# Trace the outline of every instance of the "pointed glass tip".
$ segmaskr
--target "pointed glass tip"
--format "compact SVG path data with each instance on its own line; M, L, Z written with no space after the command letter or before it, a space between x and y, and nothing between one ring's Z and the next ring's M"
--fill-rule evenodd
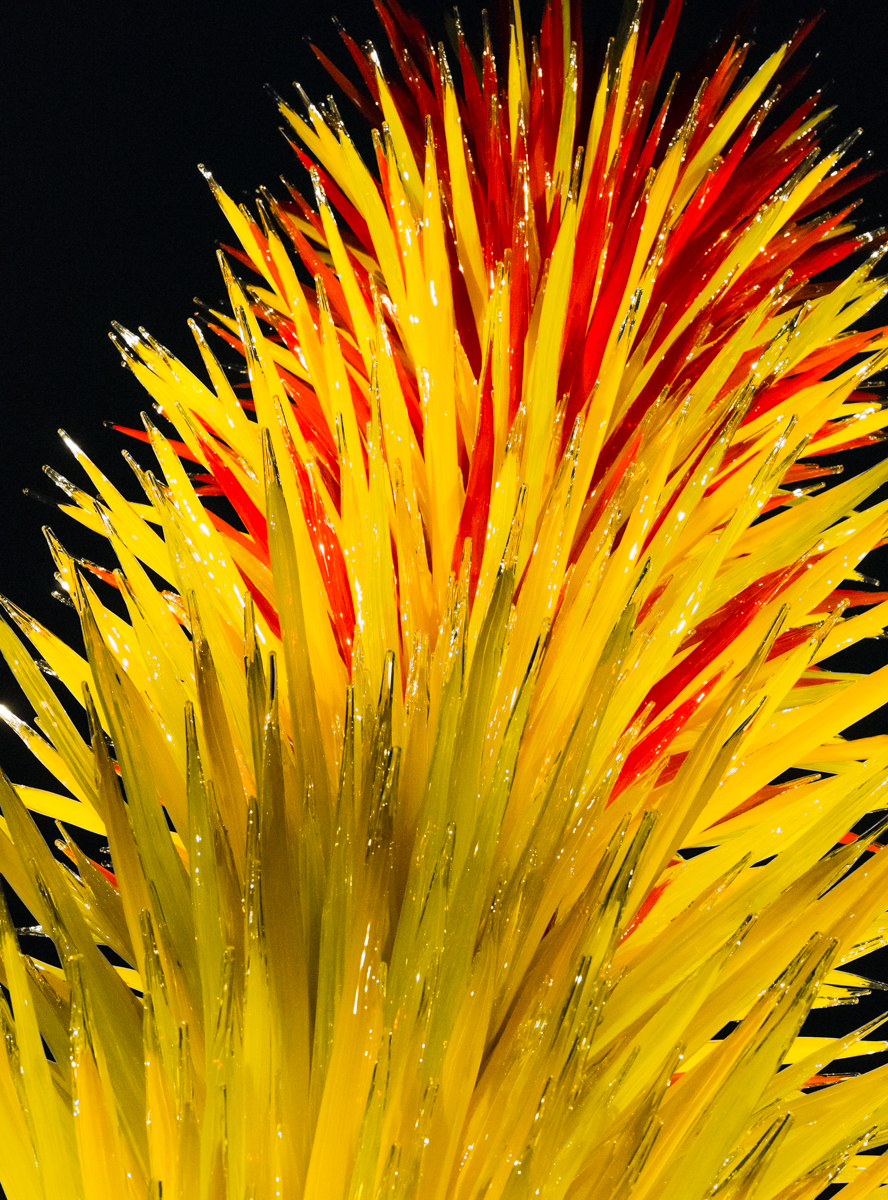
M63 441L72 454L79 457L82 453L81 449L66 432L63 428L59 428L58 432Z
M112 320L111 324L112 328L128 346L134 348L138 346L139 340L137 336L130 330L118 322Z

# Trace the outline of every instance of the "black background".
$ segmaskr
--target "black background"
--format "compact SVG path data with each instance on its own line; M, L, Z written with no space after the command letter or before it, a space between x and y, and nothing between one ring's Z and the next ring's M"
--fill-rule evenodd
M268 0L262 3L147 0L88 5L33 0L5 9L2 70L3 262L0 304L0 590L64 636L77 640L75 616L51 598L54 568L40 529L48 521L73 552L102 557L101 544L64 516L21 494L25 486L57 500L59 495L40 469L47 462L79 483L85 482L55 433L62 425L110 476L134 495L136 486L120 458L122 436L102 426L105 419L135 426L148 399L119 361L106 335L111 321L146 328L193 367L197 360L185 321L194 312L193 296L221 305L224 295L213 250L229 231L195 165L203 161L235 200L251 199L260 183L282 192L281 174L302 184L301 168L278 130L280 120L264 83L289 97L296 79L318 100L332 88L303 38L310 36L343 66L348 64L330 18L335 11L357 39L384 42L369 1L314 5ZM833 145L859 125L876 164L888 169L888 106L885 102L884 64L888 37L885 0L832 4L798 55L812 66L796 97L822 86L826 103L837 106L824 140ZM725 26L742 30L756 42L750 63L755 66L815 10L808 0L784 0L751 8L689 0L679 38L677 65L686 65ZM14 733L0 725L0 760L15 780L41 782ZM876 227L888 216L888 186L884 177L866 187L861 223ZM619 6L607 0L584 10L586 29L611 30ZM4 668L0 667L0 700L24 718L31 715ZM885 661L884 643L868 642L858 651L853 666L864 669ZM443 36L442 9L424 0L422 12L437 39ZM460 12L470 40L477 38L481 15L473 5ZM352 129L363 127L347 100L339 98L341 112ZM525 29L538 28L540 4L525 11ZM880 452L858 452L854 462L874 461ZM880 713L864 731L888 728ZM878 574L877 556L868 571Z

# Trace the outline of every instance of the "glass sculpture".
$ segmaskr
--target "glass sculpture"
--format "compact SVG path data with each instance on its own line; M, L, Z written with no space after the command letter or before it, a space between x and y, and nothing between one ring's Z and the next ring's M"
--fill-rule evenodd
M857 1200L888 1180L888 1158L862 1153L888 1132L888 1067L844 1078L841 1057L885 1047L868 1025L834 1041L802 1033L811 1008L853 1000L868 981L844 968L888 938L888 856L851 827L885 803L888 736L846 741L841 731L888 700L888 667L863 677L829 668L830 656L888 624L888 594L868 590L857 564L888 535L888 500L866 505L888 465L836 480L835 453L877 439L888 420L871 386L886 360L886 331L854 328L888 288L875 271L887 239L854 226L855 160L847 145L820 145L817 103L774 91L803 34L761 61L735 41L685 102L666 71L679 1L655 25L646 0L597 62L582 61L576 10L552 0L532 40L516 8L498 57L486 27L476 55L458 26L446 51L394 0L378 0L397 71L342 34L357 80L325 58L335 82L372 125L375 162L359 154L335 106L279 104L314 189L238 206L207 176L236 240L218 256L232 307L192 326L207 372L198 379L148 334L117 330L120 353L155 405L135 434L154 455L124 496L67 436L86 487L59 477L64 511L108 540L108 566L83 563L51 537L60 582L82 619L83 648L69 646L8 601L0 645L37 717L34 725L3 713L58 781L57 793L0 781L0 871L58 948L59 969L25 956L1 905L0 1178L9 1200L524 1200L811 1200L836 1180ZM90 858L75 831L107 837L110 862ZM56 847L41 836L28 810L59 821ZM217 359L212 342L244 362L249 384Z

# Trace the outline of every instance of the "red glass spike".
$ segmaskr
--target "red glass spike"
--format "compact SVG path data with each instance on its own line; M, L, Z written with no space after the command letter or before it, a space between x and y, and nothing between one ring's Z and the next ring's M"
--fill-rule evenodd
M473 374L476 378L481 374L482 360L480 338L469 296L464 274L459 264L458 253L445 223L445 242L449 265L454 309L455 324L460 341L468 359Z
M103 875L115 890L119 890L116 875L94 860L90 860L98 871Z
M561 224L561 206L556 201L553 205L543 228L540 247L542 260L549 262L552 258Z
M244 357L244 351L240 338L233 334L228 330L212 321L207 321L207 327L213 331L218 336L228 343L231 347L235 349Z
M828 240L829 244L823 261L827 267L857 249L857 238L852 234L828 236L840 226L856 205L851 205L821 221L814 220L803 226L792 224L772 243L768 256L755 264L747 274L747 287L767 279L769 287L787 271L792 271L793 281L806 279L826 268L818 265L823 254L823 243Z
M615 252L609 248L609 270L605 272L594 315L584 340L582 355L582 397L590 394L600 371L602 360L615 323L626 314L620 312L640 231L644 220L646 205L640 202L629 212L629 206L617 205L610 242ZM569 410L566 415L565 424L570 424L576 415ZM633 252L627 250L632 246Z
M839 446L826 449L820 449L818 452L822 454L835 454L859 448L875 445L885 440L885 438L881 432L867 435L863 435L857 438L846 441Z
M86 855L87 861L97 870L102 873L115 890L119 888L114 874L92 858ZM76 856L68 844L59 840L56 844L65 857L76 866L77 862Z
M257 267L251 257L240 247L236 247L228 243L222 242L219 247L227 254L239 262L248 269L258 275L262 274L261 269Z
M837 844L842 845L850 845L860 840L860 836L852 831L849 831L840 837ZM864 853L876 853L884 848L880 843L874 842L865 848Z
M812 612L832 611L841 600L846 600L850 608L868 606L888 600L888 591L878 591L868 592L864 590L841 588L834 591L814 608Z
M502 128L503 114L498 102L493 100L488 111L486 142L486 170L487 178L485 191L486 217L485 221L486 237L484 245L486 270L490 273L494 272L508 250L512 249L513 230L509 221L513 206L509 186L509 175L511 168Z
M183 458L203 466L203 462L181 441L173 439L167 439L169 445L179 458ZM136 440L150 444L150 436L143 430L138 430L123 426L112 424L110 427Z
M857 175L853 174L858 168L862 160L855 161L829 174L813 192L804 205L796 214L796 220L803 220L818 211L825 203L834 204L850 193L857 194L861 188L876 179L881 178L884 172L879 170L871 170Z
M509 360L508 426L510 430L521 404L523 389L525 342L529 320L530 297L529 265L526 244L519 240L510 261L509 324L510 339Z
M366 120L372 125L376 125L382 120L382 114L377 104L370 98L360 92L348 78L328 57L323 51L312 42L308 44L321 64L334 81L351 101Z
M315 557L325 589L330 607L329 613L340 654L351 676L355 618L351 588L344 556L336 533L327 516L310 473L301 459L284 425L282 430L296 477L300 500Z
M578 220L575 261L583 267L574 271L565 322L564 347L559 377L558 395L568 394L563 437L567 437L577 417L583 409L591 392L588 375L581 371L587 337L588 319L591 301L601 261L610 251L609 240L611 229L609 222L611 179L610 173L597 192L590 188ZM591 178L596 178L596 170L603 169L604 145L609 137L608 126L613 114L609 108ZM593 324L599 319L593 313Z
M808 783L819 781L823 777L819 774L813 774L782 784L763 787L710 825L707 829L714 829L726 822L751 811L770 800L792 789Z
M411 18L397 3L389 5L374 0L374 6L385 30L387 40L394 54L395 61L403 80L407 84L407 77L417 74L417 63L425 63L427 56L424 35L417 41L410 31ZM422 132L423 124L414 106L408 102L409 92L397 78L386 77L386 84L398 110L414 154L421 152L423 141Z
M704 85L698 101L696 125L688 144L687 159L691 160L702 146L723 110L733 83L746 57L749 48L748 44L739 46L735 40L729 47L709 79Z
M806 668L812 674L804 674L793 684L794 688L815 687L832 682L831 674L816 664Z
M391 28L398 30L397 42L392 42L393 47L399 45L411 51L418 61L422 61L427 57L428 37L424 25L412 12L405 9L398 0L374 0L374 5L387 30Z
M747 424L786 401L803 390L818 383L864 350L882 331L867 330L860 333L852 333L836 339L827 346L808 356L789 373L760 390L755 402L744 416L743 424Z
M824 271L865 246L871 251L888 242L888 233L874 236L851 234L825 246L809 252L805 266L806 273L810 276Z
M808 371L816 367L822 368L821 377L834 372L837 367L864 351L869 343L888 333L888 325L876 329L850 332L840 336L806 357L801 365Z
M697 688L693 694L664 719L630 751L607 801L608 806L614 802L624 790L641 777L660 759L664 759L665 752L723 676L727 667Z
M636 621L636 628L640 628L657 602L671 583L673 576L670 575L659 583L652 591L645 601L638 613Z
M340 280L329 266L324 262L292 220L286 220L287 232L305 266L314 278L321 277L332 311L345 328L353 332L352 316Z
M485 27L485 37L482 55L482 93L483 113L489 114L494 103L498 103L500 99L500 91L495 58L489 39L488 31ZM507 162L510 157L509 133L508 124L505 122L500 135L503 139L501 150Z
M635 142L633 149L635 164L632 176L632 187L638 192L644 185L649 171L654 164L661 162L666 150L663 138L663 132L671 102L671 91L664 97L659 111L655 120L648 131L649 116L654 97L650 86L646 81L639 93L637 108Z
M292 198L292 203L282 203L280 207L282 211L291 222L295 217L302 216L312 227L315 231L319 240L323 242L325 238L323 231L323 224L319 213L312 208L297 189L291 184L284 181ZM296 153L298 149L297 144L288 138L288 142Z
M791 580L792 572L785 570L773 573L751 584L738 596L730 600L715 614L702 623L680 647L680 652L693 647L683 660L652 686L637 709L636 716L640 714L647 704L653 703L654 707L650 720L654 720L721 654L745 631L759 612L769 604Z
M816 109L820 99L820 92L815 92L809 96L780 122L769 134L757 150L755 157L764 159L780 153L789 141L806 122Z
M691 241L707 244L710 239L703 237L703 231L710 223L717 204L727 186L742 163L752 141L761 126L766 111L760 109L749 121L726 155L707 175L685 210L673 233L668 239L661 270L670 271Z
M817 624L808 624L784 631L777 638L767 656L767 662L783 655L803 644L816 632Z
M443 100L439 85L440 75L434 58L429 58L429 75L435 82L435 86L431 87L419 69L411 62L401 64L401 69L407 89L412 100L412 106L395 96L395 101L411 142L411 146L418 165L424 164L427 136L426 122L431 122L435 146L445 146L446 140L443 112ZM443 178L448 178L446 154L438 165Z
M593 476L593 487L597 486L606 473L624 452L624 448L629 440L634 437L645 414L666 386L672 386L678 391L683 391L687 385L687 371L682 372L682 364L686 363L706 326L706 314L702 313L689 325L660 359L647 384L632 404L604 446Z
M361 49L350 35L340 26L338 32L350 55L363 79L364 84L377 107L379 107L379 96L375 68Z
M274 607L262 591L240 567L235 564L242 580L258 610L275 638L280 639L281 635L281 629L278 615Z
M528 175L531 205L538 230L544 230L547 218L546 201L546 179L547 163L543 127L543 86L540 78L538 52L534 42L534 55L530 75L530 110L527 117L528 155Z
M488 360L481 391L478 427L469 471L465 497L454 547L451 569L455 574L459 571L466 537L472 539L472 551L469 579L470 602L474 600L481 566L487 528L493 468L494 428L492 394L492 371Z
M372 252L373 244L369 229L363 216L345 196L334 180L324 168L313 160L298 146L296 152L302 164L308 172L315 171L331 204L344 220L362 248L368 253ZM353 267L360 266L352 262Z
M279 374L285 390L293 405L293 411L302 434L306 441L335 475L338 481L338 460L335 442L317 396L312 389L287 371L279 367Z
M684 0L671 0L659 24L649 47L644 53L643 66L638 74L648 83L651 96L657 93L674 39ZM642 6L642 20L649 21L653 13L653 6Z
M460 474L464 492L467 486L470 468L470 462L462 422L457 418L456 425L456 452L457 464Z
M635 931L649 914L672 881L667 878L653 887L623 932L620 938L620 944L627 940Z
M593 508L584 524L578 530L568 558L568 566L576 563L592 532L599 524L610 504L630 464L634 461L641 444L642 435L637 431L620 458L614 463L603 483L598 485L599 492Z
M686 488L702 464L706 456L722 435L730 420L730 415L716 427L705 441L686 469L679 485L673 488L672 493L668 500L662 507L642 547L642 557L666 520L679 502ZM639 625L643 619L642 615L654 598L670 581L666 580L657 591L648 600L639 615Z
M487 152L488 112L485 108L482 91L471 54L461 28L458 33L457 44L463 85L465 113L464 129L473 152L474 161L482 179L482 184L486 185L488 173Z
M779 153L765 156L760 149L748 155L742 167L735 172L734 185L723 195L717 222L720 226L738 230L745 227L762 205L769 202L773 194L793 173L816 147L816 140L812 137L801 137Z
M534 133L540 142L546 162L551 163L554 158L564 93L562 82L565 71L562 24L562 7L560 3L548 3L544 9L539 44L540 90L540 128Z
M392 342L393 356L396 371L410 422L420 453L423 453L424 437L424 432L421 403L414 374L404 363L399 342L395 338Z
M227 498L260 548L262 557L267 561L269 548L266 518L252 500L223 457L223 453L212 445L209 438L198 435L199 443L218 484L223 490Z
M666 764L662 771L657 775L657 785L660 787L672 782L677 775L687 757L688 751L671 754L666 760ZM673 864L676 861L682 860L673 860Z

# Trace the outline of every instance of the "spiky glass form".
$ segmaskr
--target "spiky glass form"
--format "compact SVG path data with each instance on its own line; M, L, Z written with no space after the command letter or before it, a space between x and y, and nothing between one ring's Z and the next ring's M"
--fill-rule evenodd
M375 169L362 162L335 109L283 110L314 182L314 199L264 197L253 216L209 181L241 245L219 256L234 315L212 314L211 327L246 359L250 390L241 392L194 325L209 387L148 336L120 330L120 350L172 435L144 419L157 473L132 465L145 495L130 501L66 438L95 494L62 480L66 512L108 538L118 569L81 565L51 538L60 578L82 618L85 658L8 602L9 616L89 717L90 744L23 643L4 624L0 646L37 715L37 730L5 714L63 788L59 795L1 782L0 871L56 943L60 970L26 957L2 915L0 1178L10 1200L305 1197L313 1200L583 1198L804 1200L839 1178L857 1200L888 1179L888 1159L858 1154L888 1131L888 1067L832 1084L828 1063L887 1043L797 1036L811 1007L850 1000L867 981L838 968L887 941L888 857L846 831L884 801L888 737L844 741L840 731L888 700L888 667L863 678L824 669L823 660L888 623L888 599L841 587L888 530L888 501L864 506L888 465L825 489L835 451L873 439L888 421L866 385L886 359L886 332L849 332L887 288L872 274L885 238L856 231L843 200L855 180L844 147L820 151L814 100L773 115L775 78L795 44L784 46L738 84L747 49L733 43L687 107L659 88L680 4L654 29L648 3L610 46L598 79L583 83L576 13L553 2L531 47L516 10L507 58L497 63L487 39L478 65L457 30L460 82L397 0L379 0L400 78L343 35L365 87L330 72L374 126ZM113 870L91 860L68 832L55 856L27 811L108 836ZM120 590L128 621L104 605L89 572ZM241 528L213 511L219 494L235 509ZM857 253L843 279L820 274Z

